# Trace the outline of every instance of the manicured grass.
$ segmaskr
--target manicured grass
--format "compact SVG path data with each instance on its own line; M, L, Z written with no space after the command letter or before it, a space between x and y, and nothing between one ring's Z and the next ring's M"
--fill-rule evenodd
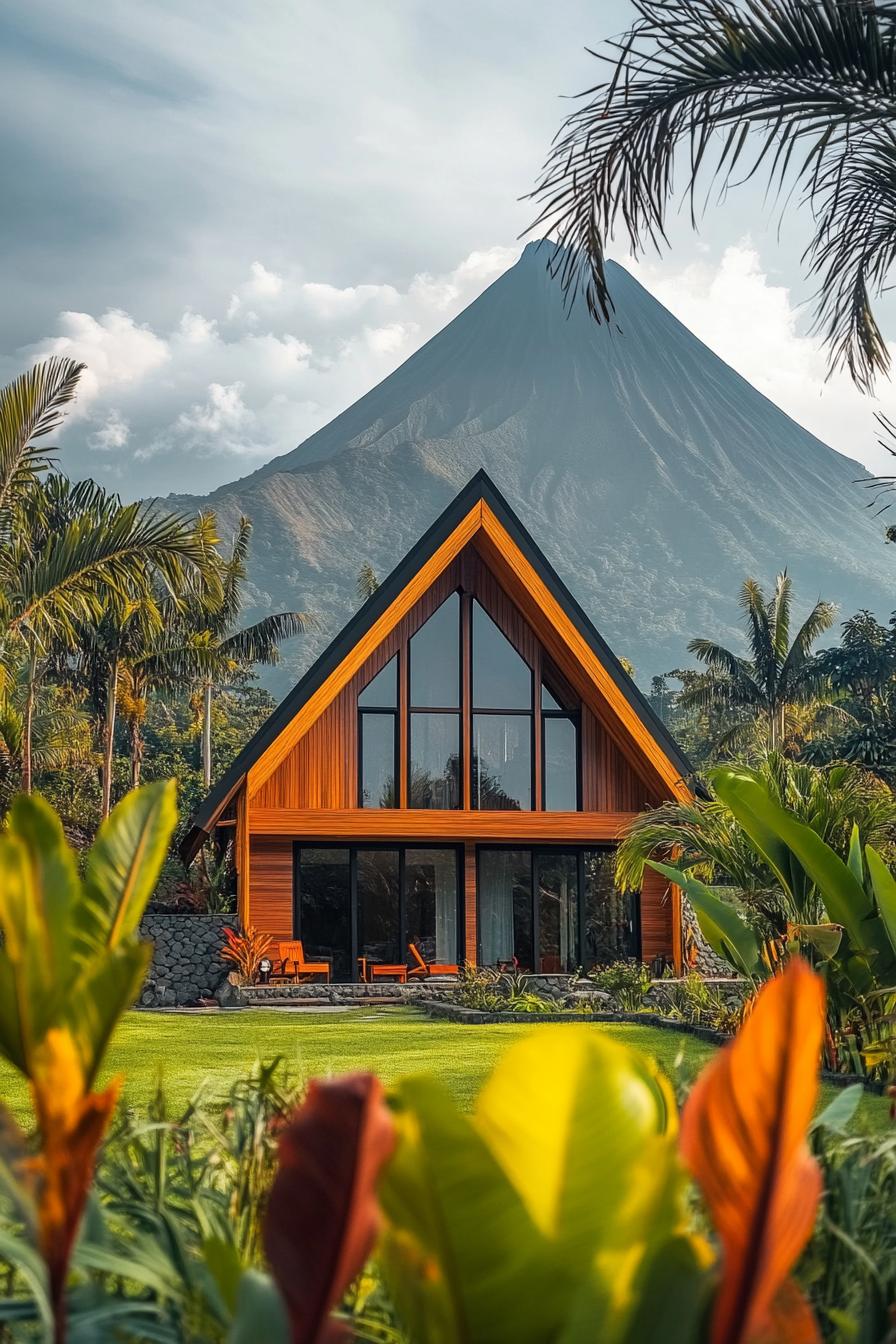
M505 1047L534 1028L526 1024L474 1026L431 1020L421 1012L405 1008L355 1009L338 1013L305 1013L258 1010L213 1014L129 1013L115 1039L106 1073L124 1075L126 1104L142 1107L152 1095L160 1076L174 1110L184 1106L203 1083L210 1097L218 1097L257 1060L281 1056L291 1072L299 1078L356 1070L374 1071L387 1083L404 1074L429 1071L439 1075L460 1105L469 1109L482 1082ZM691 1078L713 1053L713 1047L691 1036L645 1026L591 1024L591 1028L650 1053L667 1072ZM887 1099L865 1095L855 1123L862 1130L882 1130L887 1124ZM21 1120L27 1115L27 1092L18 1077L5 1070L0 1075L0 1088L5 1102ZM834 1088L824 1088L823 1105L834 1095Z

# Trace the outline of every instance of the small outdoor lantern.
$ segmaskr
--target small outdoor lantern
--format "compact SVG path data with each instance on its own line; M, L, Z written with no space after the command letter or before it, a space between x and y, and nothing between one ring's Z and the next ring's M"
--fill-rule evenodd
M263 958L259 964L259 979L261 984L269 984L273 966L272 961L268 958Z

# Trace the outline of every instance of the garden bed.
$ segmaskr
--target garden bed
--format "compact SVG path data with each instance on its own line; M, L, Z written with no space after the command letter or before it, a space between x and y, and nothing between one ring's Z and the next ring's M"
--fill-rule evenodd
M717 1030L648 1012L620 1012L606 1011L586 1012L573 1010L537 1012L491 1011L470 1008L443 1000L420 998L416 1004L431 1017L474 1026L503 1024L532 1025L566 1023L634 1024L692 1036L716 1046L724 1045L733 1038ZM860 1075L834 1073L822 1069L820 1075L824 1082L842 1088L861 1083L866 1091L875 1095L884 1095L888 1087L887 1083L867 1079Z

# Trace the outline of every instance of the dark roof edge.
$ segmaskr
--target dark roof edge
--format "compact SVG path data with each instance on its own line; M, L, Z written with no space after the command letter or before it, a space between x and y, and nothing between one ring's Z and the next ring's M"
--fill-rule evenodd
M190 820L189 828L180 845L181 857L188 863L208 836L219 811L226 805L252 764L272 744L315 690L327 679L358 640L389 607L413 575L450 535L476 502L486 502L608 670L615 683L684 779L695 773L686 756L621 664L484 469L478 470L362 606L355 613L248 742Z

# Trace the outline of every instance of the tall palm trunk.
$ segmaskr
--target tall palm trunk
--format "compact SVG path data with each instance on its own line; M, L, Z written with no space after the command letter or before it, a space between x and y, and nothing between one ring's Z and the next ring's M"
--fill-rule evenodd
M206 681L203 688L203 709L201 741L201 750L203 777L205 789L209 790L211 786L212 766L212 729L211 724L213 689L211 681Z
M130 724L130 764L131 788L137 788L140 782L145 743L142 735L141 726L138 718L134 717Z
M36 691L36 670L35 659L29 660L27 692L24 713L23 737L22 776L22 790L27 794L32 793L33 783L33 725Z
M105 820L111 809L112 780L114 749L114 739L117 704L118 660L114 659L110 666L107 687L106 711L103 735L102 800L101 809L101 817Z

